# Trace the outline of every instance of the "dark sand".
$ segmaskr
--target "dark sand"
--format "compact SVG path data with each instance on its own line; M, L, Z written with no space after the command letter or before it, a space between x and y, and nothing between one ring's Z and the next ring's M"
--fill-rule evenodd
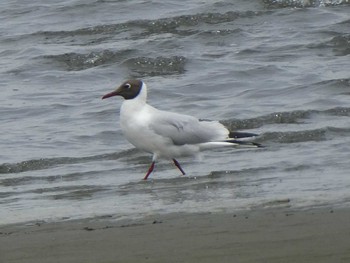
M84 263L92 262L96 263L111 262L202 262L300 262L350 262L350 209L333 210L324 208L305 211L292 211L288 209L273 209L220 214L174 214L149 216L142 219L127 221L110 221L106 219L100 219L80 220L56 223L47 223L30 225L20 224L0 227L0 263L16 262L35 263L45 262Z

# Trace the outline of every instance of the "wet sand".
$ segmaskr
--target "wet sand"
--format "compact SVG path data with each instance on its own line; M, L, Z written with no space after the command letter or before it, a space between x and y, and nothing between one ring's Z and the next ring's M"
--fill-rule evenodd
M289 209L280 208L232 213L206 213L154 215L135 220L113 221L107 218L78 220L55 223L19 224L0 227L0 262L24 262L28 263L53 262L85 262L191 262L318 262L350 262L350 210L325 208L321 209L310 209L306 211L293 211Z

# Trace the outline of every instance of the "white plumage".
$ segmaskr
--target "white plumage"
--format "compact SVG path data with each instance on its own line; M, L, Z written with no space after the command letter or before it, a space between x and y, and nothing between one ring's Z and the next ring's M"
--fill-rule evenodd
M147 179L149 175L153 170L156 160L160 157L174 160L175 164L184 175L185 173L175 158L182 156L188 156L197 154L201 150L215 147L245 145L246 146L258 147L258 144L239 141L233 138L229 138L230 131L220 123L216 121L202 121L192 116L159 110L146 103L147 97L147 87L145 83L139 80L129 80L125 82L116 90L103 96L103 99L114 96L119 95L125 98L121 106L120 113L120 123L123 133L127 140L137 148L153 154L152 163L144 179ZM246 134L249 136L255 135L253 134Z

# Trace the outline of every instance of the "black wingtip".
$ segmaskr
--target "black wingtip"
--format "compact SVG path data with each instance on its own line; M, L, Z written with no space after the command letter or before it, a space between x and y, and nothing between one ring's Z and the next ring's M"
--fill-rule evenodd
M258 136L258 134L245 132L232 132L232 130L229 134L229 138L239 139L244 138L254 137Z
M263 146L263 145L259 143L246 141L242 141L234 139L229 139L225 141L227 142L240 145L244 146L253 147L263 148L266 146Z

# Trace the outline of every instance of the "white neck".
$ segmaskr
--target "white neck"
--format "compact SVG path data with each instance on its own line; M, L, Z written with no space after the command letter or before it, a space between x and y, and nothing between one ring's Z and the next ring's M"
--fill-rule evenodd
M139 103L141 102L145 102L146 104L147 96L147 85L143 82L142 81L142 86L140 91L136 98L132 99L138 101Z

